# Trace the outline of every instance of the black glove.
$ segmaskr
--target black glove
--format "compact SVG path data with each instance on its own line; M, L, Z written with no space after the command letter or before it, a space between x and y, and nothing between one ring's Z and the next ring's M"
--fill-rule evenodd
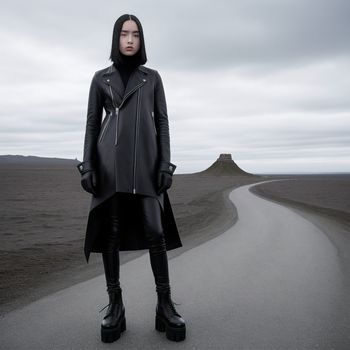
M163 192L171 187L172 183L172 175L169 174L165 172L158 172L158 189L157 194L159 195Z
M177 166L169 162L161 162L158 172L157 185L158 185L157 194L159 195L163 192L170 188L172 185L172 177L176 167Z
M81 185L85 191L92 194L96 196L97 192L97 174L94 167L93 163L89 161L84 161L86 162L78 163L77 167L81 175Z

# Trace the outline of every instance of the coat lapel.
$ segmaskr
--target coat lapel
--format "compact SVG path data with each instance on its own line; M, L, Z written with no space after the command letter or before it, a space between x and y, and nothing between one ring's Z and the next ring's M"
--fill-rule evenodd
M138 66L131 74L127 83L127 85L124 90L124 85L120 74L116 67L112 64L108 69L103 75L104 79L103 78L104 83L111 86L115 103L119 106L133 93L137 90L137 88L143 85L147 80L147 70L142 66Z

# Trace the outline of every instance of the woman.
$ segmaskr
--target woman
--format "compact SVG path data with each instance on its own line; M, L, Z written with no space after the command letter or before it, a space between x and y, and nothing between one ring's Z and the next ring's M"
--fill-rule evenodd
M168 339L177 341L185 339L185 321L177 312L171 299L170 292L167 251L182 246L167 192L172 184L172 178L176 165L170 162L170 140L166 101L161 77L157 71L143 66L147 60L142 25L135 15L124 14L118 18L114 26L110 59L114 63L106 68L95 72L90 87L84 148L84 161L76 165L82 176L81 181L82 187L92 195L84 248L87 263L91 252L102 252L109 302L107 311L101 325L101 338L103 342L113 342L119 338L121 332L125 330L125 313L119 280L119 251L149 249L150 260L155 281L158 300L156 308L155 326L158 331L165 332ZM106 113L102 122L103 107Z

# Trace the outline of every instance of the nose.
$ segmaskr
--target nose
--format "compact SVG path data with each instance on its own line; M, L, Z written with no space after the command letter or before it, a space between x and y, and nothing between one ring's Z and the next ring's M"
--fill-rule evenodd
M128 43L132 43L132 35L131 32L128 36Z

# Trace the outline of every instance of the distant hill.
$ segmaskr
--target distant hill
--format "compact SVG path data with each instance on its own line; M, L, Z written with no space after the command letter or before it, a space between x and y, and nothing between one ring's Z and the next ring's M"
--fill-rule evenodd
M209 167L203 171L197 173L197 174L210 175L221 175L252 176L257 176L255 175L247 172L241 169L233 160L231 154L220 154L219 158Z
M51 166L72 166L80 162L76 159L69 159L49 157L28 156L18 155L0 155L0 166Z
M48 157L29 156L17 155L0 155L0 167L4 168L9 167L19 168L28 167L51 167L69 167L77 165L80 161L77 159L71 159ZM245 171L240 168L232 159L231 154L220 154L219 158L208 168L200 172L196 172L195 174L206 175L214 175L218 176L222 175L245 176L256 176Z

